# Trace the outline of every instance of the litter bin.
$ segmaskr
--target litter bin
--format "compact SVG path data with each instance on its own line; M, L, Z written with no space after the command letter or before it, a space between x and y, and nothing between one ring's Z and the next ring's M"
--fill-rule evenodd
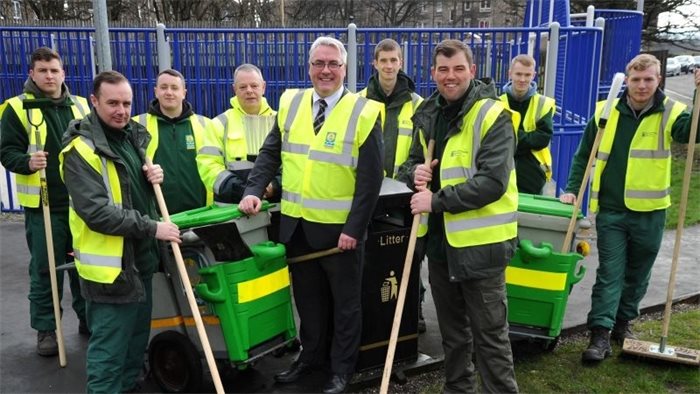
M518 208L518 239L523 240L530 240L536 245L542 242L550 243L556 251L561 251L573 210L573 205L561 203L556 197L520 193ZM575 236L581 230L590 229L590 223L579 210L574 231ZM574 236L572 240L571 251L578 251L586 255L589 248L586 242L576 241Z
M412 219L409 208L412 191L402 183L389 178L384 178L378 202L369 227L365 250L365 259L363 268L362 301L363 324L360 350L355 370L361 371L384 366L398 295L409 239ZM420 265L414 261L411 271L394 360L398 362L414 360L418 357L418 310Z

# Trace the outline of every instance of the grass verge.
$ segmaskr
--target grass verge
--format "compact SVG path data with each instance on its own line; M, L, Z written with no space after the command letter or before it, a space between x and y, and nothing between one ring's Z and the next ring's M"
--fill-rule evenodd
M626 356L621 357L621 347L613 343L613 355L601 363L592 366L582 365L581 354L588 344L588 335L575 335L564 339L552 352L539 351L535 352L531 351L522 352L515 346L516 353L515 364L517 382L521 393L698 393L700 389L700 370L696 367L691 367L680 364L659 362L652 359ZM700 319L700 305L692 304L680 306L672 315L668 338L669 345L700 349L700 331L697 326ZM657 313L643 317L633 326L640 339L654 342L659 340L662 327L662 313ZM437 393L441 392L443 382L442 369L436 375L438 381L425 386L421 393Z
M675 156L672 158L671 181L671 197L672 205L668 208L667 212L666 229L676 229L678 222L678 214L686 159L685 154L681 156ZM690 190L689 191L687 208L684 226L686 227L700 223L700 149L696 149L694 155L694 165L691 174Z

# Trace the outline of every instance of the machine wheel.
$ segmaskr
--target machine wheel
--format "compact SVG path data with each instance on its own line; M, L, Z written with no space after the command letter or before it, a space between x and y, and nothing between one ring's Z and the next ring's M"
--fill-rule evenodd
M174 331L167 331L154 337L149 347L149 363L152 375L157 384L166 392L178 393L191 392L200 392L203 376L201 359L199 354L189 339L183 335Z

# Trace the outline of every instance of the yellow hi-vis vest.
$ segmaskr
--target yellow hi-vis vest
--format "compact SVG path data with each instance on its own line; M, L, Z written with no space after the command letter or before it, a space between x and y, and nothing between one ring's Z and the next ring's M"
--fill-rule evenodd
M360 147L368 137L380 112L379 104L353 93L348 93L343 96L326 118L318 134L314 136L312 109L313 89L300 90L291 89L285 91L280 99L280 109L278 115L278 126L282 135L282 163L283 167L281 213L290 217L301 218L311 222L329 224L340 224L345 223L350 211L355 190L356 170Z
M644 117L637 129L631 142L625 178L624 200L627 208L633 211L645 212L668 208L671 204L670 190L671 170L671 132L673 125L680 114L686 109L686 105L668 98L664 99L664 113L658 112ZM608 160L615 137L620 112L616 109L619 99L615 99L605 129L597 155L591 187L590 210L597 213L599 205L599 195L601 178ZM597 125L606 101L599 101L596 106L595 121Z
M149 113L145 113L131 118L145 127L150 135L151 139L146 150L146 156L153 162L159 143L159 138L158 117ZM198 150L205 145L203 139L206 133L211 131L208 122L211 121L202 115L193 114L188 119L190 122L195 141L195 149ZM206 187L206 206L213 204L213 191L208 187Z
M517 217L518 195L514 165L513 163L506 192L498 200L479 209L454 214L447 212L443 212L446 237L450 246L457 248L496 243L514 238L517 234ZM442 158L440 169L440 188L468 182L477 171L476 161L482 140L490 130L500 113L507 110L500 101L486 99L477 101L463 118L461 131L448 139ZM516 130L517 117L512 117L514 130ZM420 141L424 143L422 136Z
M91 230L70 204L69 213L69 224L73 240L73 249L75 256L75 264L80 277L94 282L112 284L121 272L124 241L122 236L104 234ZM105 188L109 197L109 204L118 207L122 207L122 192L116 167L114 162L94 153L95 149L93 142L83 137L79 137L72 140L61 152L59 157L61 165L61 177L63 177L63 162L65 153L73 149L98 173L102 176Z
M26 110L23 109L23 101L26 99L34 99L33 95L29 93L23 94L9 99L6 104L13 108L20 121L24 126L28 134L29 142L27 153L30 155L40 150L42 150L46 142L47 134L47 126L40 109L33 109L29 110L29 119ZM25 207L35 208L40 206L40 171L27 175L15 174L18 199L20 204ZM90 112L86 98L72 95L70 97L74 104L71 108L74 119L81 119ZM37 142L36 137L35 127L30 125L29 120L34 124L40 124L39 129L41 141Z
M397 136L393 175L395 179L399 168L408 158L412 141L413 126L412 117L418 107L423 100L422 97L414 92L412 92L410 101L405 102L399 112L397 121L398 129L398 136ZM381 110L382 127L383 129L386 117L386 109L384 103L379 103ZM361 97L367 97L367 87L358 93Z
M535 131L537 122L550 112L554 110L555 104L555 99L540 94L536 94L531 97L524 119L522 119L524 132L530 132ZM552 158L549 146L539 150L531 150L533 156L537 159L545 173L547 182L552 179ZM507 94L503 94L500 98L507 109L510 109ZM517 134L518 127L515 129Z

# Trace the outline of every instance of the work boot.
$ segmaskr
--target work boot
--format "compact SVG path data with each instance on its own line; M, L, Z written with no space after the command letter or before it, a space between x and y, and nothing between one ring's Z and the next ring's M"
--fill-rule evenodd
M421 334L426 332L426 324L422 311L422 303L419 303L419 313L417 329L418 329L418 333L422 333Z
M611 339L615 341L618 345L622 345L625 339L637 340L638 338L631 329L631 325L629 321L617 320L611 332Z
M37 353L41 356L47 357L56 356L58 353L58 348L55 331L39 331L37 334Z
M610 331L602 327L592 327L591 332L590 343L586 350L582 354L582 361L587 362L593 362L602 361L611 354L610 337Z

